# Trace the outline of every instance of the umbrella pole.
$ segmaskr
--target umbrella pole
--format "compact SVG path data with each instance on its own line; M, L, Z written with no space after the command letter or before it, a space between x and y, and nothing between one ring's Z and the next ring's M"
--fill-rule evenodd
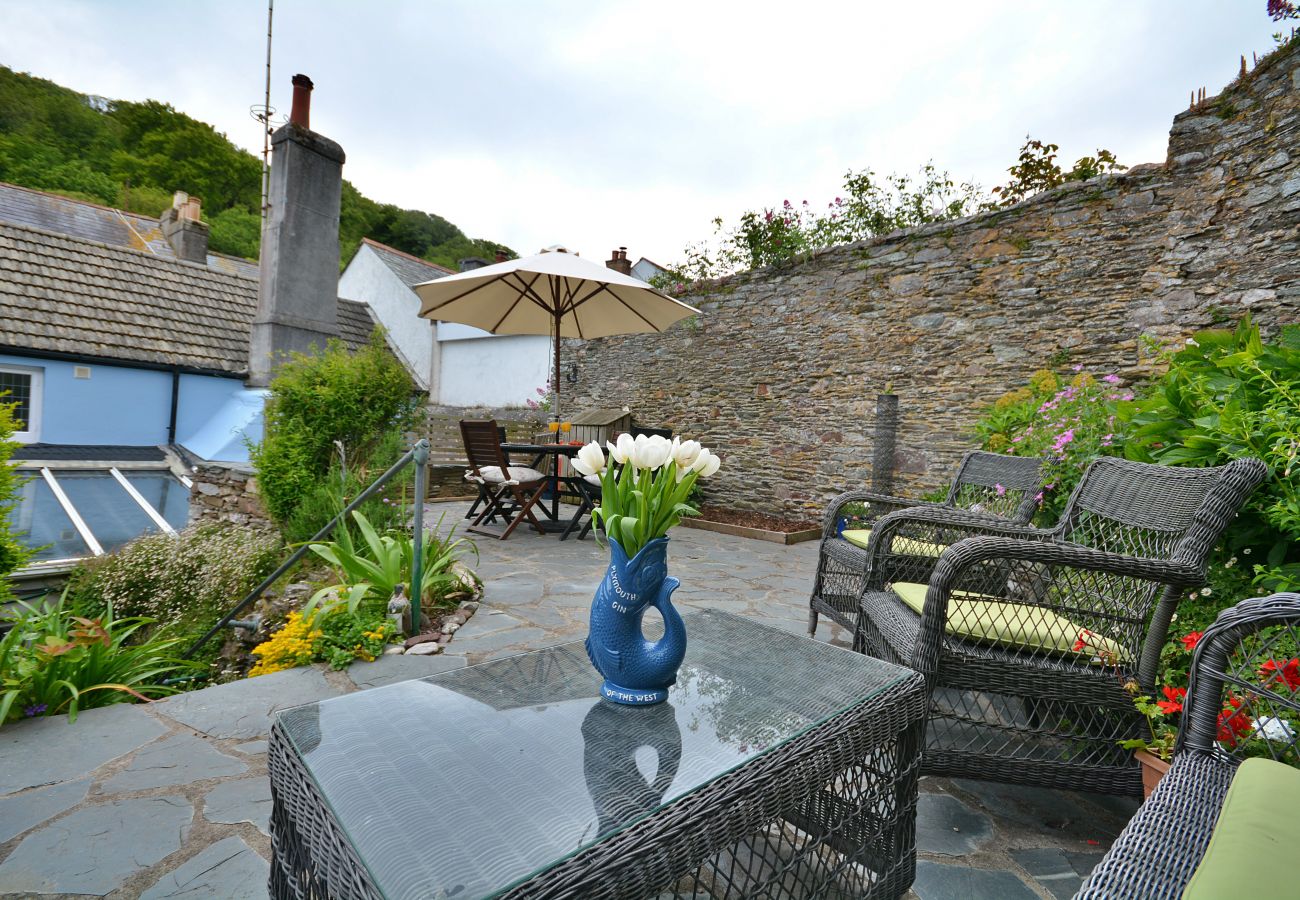
M553 408L554 418L557 423L561 421L560 414L560 383L561 379L560 364L560 339L561 313L556 313L554 319L554 357L553 380Z

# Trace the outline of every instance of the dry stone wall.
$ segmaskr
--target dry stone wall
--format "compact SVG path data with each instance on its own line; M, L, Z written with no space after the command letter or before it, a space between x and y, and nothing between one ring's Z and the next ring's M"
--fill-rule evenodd
M228 522L239 525L272 526L259 497L255 472L251 467L234 464L204 463L197 467L192 479L190 514L189 521L191 525L214 522Z
M567 343L566 360L577 364L578 384L566 386L578 407L630 404L643 424L669 425L721 449L726 465L709 486L709 500L734 507L805 514L844 488L869 482L875 396L889 387L901 397L896 483L913 493L943 485L961 453L974 445L972 428L980 408L1039 369L1083 362L1090 371L1115 371L1130 382L1150 375L1154 362L1143 336L1169 343L1250 312L1268 329L1300 317L1300 43L1270 56L1240 82L1173 120L1167 161L1045 192L1011 208L832 249L784 270L757 270L714 282L684 299L704 313L663 333Z

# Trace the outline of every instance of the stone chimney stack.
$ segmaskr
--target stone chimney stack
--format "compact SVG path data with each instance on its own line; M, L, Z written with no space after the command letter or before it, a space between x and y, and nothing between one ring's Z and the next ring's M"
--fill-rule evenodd
M160 227L164 237L172 248L177 258L206 265L209 235L209 226L200 221L200 199L177 190L174 195L172 207L164 211L160 219Z
M249 368L249 385L265 387L281 357L292 351L323 350L328 340L337 336L337 294L340 254L338 237L344 152L339 145L309 129L312 81L302 74L293 76L294 95L290 121L272 134L272 154L267 216L262 236L258 309L253 321Z
M605 262L607 267L626 275L631 275L632 264L627 259L627 247L620 247L613 251L610 259Z

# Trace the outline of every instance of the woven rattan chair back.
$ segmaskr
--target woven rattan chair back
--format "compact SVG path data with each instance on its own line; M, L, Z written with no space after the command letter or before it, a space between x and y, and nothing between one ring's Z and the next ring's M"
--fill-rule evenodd
M1144 559L1178 562L1203 570L1223 531L1267 472L1263 464L1255 459L1238 460L1221 467L1185 468L1156 465L1112 458L1094 460L1071 497L1055 531L1059 539L1096 550ZM1181 592L1152 581L1111 572L1062 569L1038 577L1051 585L1046 603L1071 616L1073 620L1122 644L1130 658L1139 660L1138 675L1143 684L1153 683L1168 626Z
M1017 523L1028 523L1038 509L1038 496L1042 486L1043 459L1034 457L1019 457L981 451L970 451L964 455L944 502L948 506L995 515Z

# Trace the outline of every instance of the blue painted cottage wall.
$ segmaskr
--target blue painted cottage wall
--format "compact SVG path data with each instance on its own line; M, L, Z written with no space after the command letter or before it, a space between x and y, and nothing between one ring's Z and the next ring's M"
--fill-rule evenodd
M87 362L91 378L74 378L75 363L59 360L0 354L0 364L43 370L39 442L55 444L107 444L137 446L165 444L168 439L172 383L172 372ZM207 460L246 461L248 456L240 434L247 433L256 441L261 435L260 406L264 392L248 390L240 379L182 373L179 386L176 439Z

